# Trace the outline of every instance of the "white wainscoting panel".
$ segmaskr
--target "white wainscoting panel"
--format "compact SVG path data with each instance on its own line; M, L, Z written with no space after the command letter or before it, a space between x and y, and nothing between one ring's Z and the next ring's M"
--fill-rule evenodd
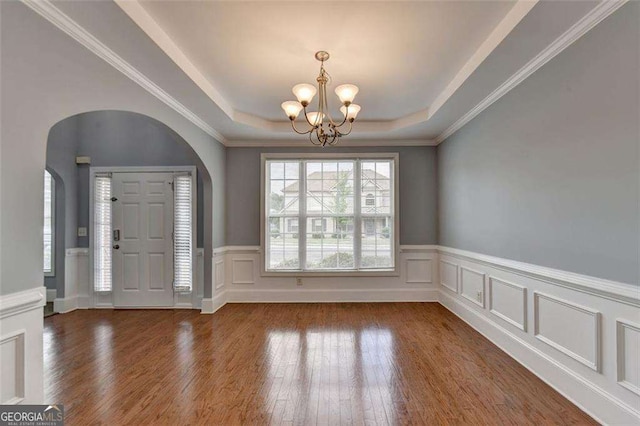
M236 285L239 284L255 284L256 270L256 259L252 258L248 258L233 258L231 262L232 262L232 284Z
M432 283L432 259L424 258L412 257L406 259L405 263L406 267L406 283L418 283L427 284Z
M617 360L617 380L619 384L639 396L640 396L640 325L628 321L620 320L616 320Z
M215 284L214 289L218 289L222 288L225 284L225 262L223 257L218 259L214 259L214 274Z
M489 308L490 312L503 320L525 332L527 331L527 290L525 287L502 280L495 277L489 277Z
M64 298L56 298L54 301L54 311L60 313L67 313L79 308L88 308L90 304L89 299L89 248L69 248L65 250L65 267Z
M205 287L204 278L204 248L197 248L196 273L196 289L197 305L200 305L204 294L204 285Z
M16 404L24 399L25 377L25 330L20 330L12 333L4 334L0 337L0 375L2 379L0 382L0 404Z
M596 371L600 370L600 312L545 294L534 292L534 335L540 340Z
M457 249L438 246L440 285L439 302L462 319L602 424L623 425L640 423L640 287L631 285ZM470 304L464 296L470 281L464 269L485 274L488 280L487 297L488 309L478 309ZM456 269L460 271L458 278L459 293L455 292Z
M462 266L460 269L460 293L462 297L483 308L485 305L485 274L481 272Z
M43 369L43 307L46 301L46 287L39 287L23 291L0 296L0 404L42 404L44 396Z
M272 276L260 272L261 257L260 246L229 246L215 250L219 253L225 253L225 265L224 290L226 301L231 303L254 302L370 302L400 301L411 302L437 301L438 292L436 283L437 277L437 253L435 246L401 246L398 256L398 275L362 276L352 275L302 276L299 285L294 274L287 276Z
M441 285L453 292L456 293L458 292L458 265L449 261L444 260L440 260L440 269Z

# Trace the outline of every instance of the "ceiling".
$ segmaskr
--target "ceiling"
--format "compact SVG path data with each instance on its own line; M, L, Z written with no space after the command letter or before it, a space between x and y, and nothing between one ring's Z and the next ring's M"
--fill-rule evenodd
M393 120L426 109L434 100L513 6L514 1L398 2L322 2L320 8L317 2L216 2L142 1L142 6L235 110L269 120L287 121L279 104L293 98L291 87L300 82L314 83L320 67L313 54L319 50L326 50L332 55L325 68L331 74L333 87L343 83L354 83L361 89L356 101L363 107L359 119L376 121ZM330 99L336 112L338 108L337 98L332 91Z
M361 87L356 102L363 107L352 133L340 145L436 145L463 126L605 18L624 2L590 0L578 1L411 1L338 2L324 1L183 1L115 0L111 2L43 2L49 6L33 8L209 134L228 146L292 146L305 142L293 132L279 104L294 97L290 87L301 82L313 83L320 67L313 55L318 50L328 50L332 56L325 66L333 78L332 86L349 82ZM334 115L338 115L337 99L331 91L328 98Z

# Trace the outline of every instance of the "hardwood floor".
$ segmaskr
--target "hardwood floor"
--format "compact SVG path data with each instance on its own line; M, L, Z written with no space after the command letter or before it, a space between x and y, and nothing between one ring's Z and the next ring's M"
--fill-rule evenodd
M215 424L220 425L261 424L597 424L580 410L444 308L436 303L346 304L229 304L213 315L202 315L197 311L114 311L104 310L78 311L45 319L44 347L46 403L64 403L67 424Z

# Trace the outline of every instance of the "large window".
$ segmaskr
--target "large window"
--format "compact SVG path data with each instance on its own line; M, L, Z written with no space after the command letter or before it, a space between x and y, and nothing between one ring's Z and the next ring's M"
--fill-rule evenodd
M54 222L55 200L55 184L54 180L49 172L45 170L44 173L44 216L43 239L44 256L43 269L45 276L54 276Z
M383 157L348 158L343 156L332 158L309 158L265 157L265 228L264 226L265 266L266 271L284 272L289 271L370 271L395 269L396 223L395 165L396 157L387 156Z

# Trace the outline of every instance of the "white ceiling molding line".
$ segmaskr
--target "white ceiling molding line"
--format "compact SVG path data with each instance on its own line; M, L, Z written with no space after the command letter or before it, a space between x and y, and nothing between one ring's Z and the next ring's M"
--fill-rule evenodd
M252 127L267 130L274 133L292 134L290 121L272 121L261 118L251 114L235 111L236 123L244 124ZM390 132L405 127L404 125L398 125L398 120L382 121L364 121L360 120L357 127L353 129L352 134L373 132L378 133ZM423 110L405 117L408 119L415 119L414 116L423 116L427 114L427 110Z
M344 148L353 147L400 147L423 146L437 146L436 140L422 139L400 139L396 140L390 139L384 139L380 140L374 139L346 139L340 142L340 147ZM231 140L225 145L229 148L236 147L240 148L251 147L283 147L310 148L308 141L291 139L292 140L273 140L257 139L255 140Z
M180 49L177 45L151 16L137 0L114 0L119 7L151 38L198 87L236 123L243 124L259 129L275 132L290 131L290 121L273 121L248 113L235 110L230 104ZM367 131L389 132L416 125L428 121L443 104L450 98L475 70L526 15L534 7L538 0L519 0L494 29L467 62L435 100L431 107L396 119L383 121L369 121ZM358 129L365 123L358 121Z
M227 142L226 138L193 112L161 88L130 64L56 7L48 0L20 0L27 6L109 64L187 119L208 134L223 144Z
M595 7L576 23L531 60L473 108L455 122L435 139L438 145L461 128L491 105L517 86L544 65L614 12L629 0L604 0Z
M495 49L533 8L538 2L538 0L519 0L512 8L486 39L472 56L465 64L453 79L433 102L430 108L430 113L429 118L435 114L446 102L462 85L480 65Z
M150 15L138 1L124 0L113 0L117 5L149 36L180 69L232 120L235 120L233 108L215 87L211 83L189 59L169 36Z

